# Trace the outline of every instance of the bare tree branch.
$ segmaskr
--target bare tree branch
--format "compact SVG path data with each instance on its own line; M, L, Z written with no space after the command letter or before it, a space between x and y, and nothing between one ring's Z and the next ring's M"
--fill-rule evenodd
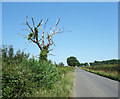
M37 28L41 25L42 19L37 26Z
M56 56L53 54L47 54L49 55Z
M19 25L26 25L26 23L22 23Z
M37 42L39 42L38 39L38 30L35 26L35 32L34 36L35 36Z
M54 43L52 39L52 42L49 44L52 45Z
M62 33L66 31L61 31L59 32L55 32L58 33Z
M41 25L42 19L40 22L37 26L36 28L35 26L33 17L32 20L33 24L35 31L35 33L28 23L27 19L28 17L27 15L26 19L26 23L27 25L31 30L34 35L34 36L36 39L36 41L31 38L30 39L31 41L37 44L40 49L40 50L44 50L43 49L38 40L38 34L37 36L38 30L35 30Z
M53 34L51 33L52 31L51 26L50 28L50 34Z
M38 43L36 41L30 38L31 41L35 43Z
M56 22L56 24L54 28L52 30L52 34L53 36L53 32L56 28L60 20L59 17Z
M48 21L48 18L45 23L44 28L44 30Z
M51 46L50 45L50 40L48 39L47 47Z
M51 40L55 34L59 32L60 29L59 29L55 31L54 30L50 38L49 39Z
M31 30L26 29L22 29L22 30L31 31Z
M56 23L56 27L57 26L60 20L60 18L58 18Z
M27 38L27 35L25 35L18 33L18 35L23 36L25 38Z
M52 51L54 49L51 49L47 51Z
M33 17L31 17L32 19L33 25L35 30L35 26Z
M52 36L56 35L54 34L60 31L60 29L57 29L55 32L54 30Z
M50 27L50 32L51 36L49 37L48 33L47 36L48 34L48 40L47 47L48 47L54 43L55 46L55 44L53 41L50 43L51 40L55 34L56 33L60 30L62 29L59 29L55 31L54 31L56 28L60 20L60 18L58 18L56 22L56 23L55 27L51 30L51 29ZM53 43L52 44L52 42L53 42Z
M28 17L27 15L26 19L26 23L29 28L30 28L33 33L35 32L33 30L28 23L27 19Z
M54 46L56 46L54 42L53 41Z
M28 44L32 42L33 41L29 41L29 42L24 43L27 44Z
M44 31L42 27L43 23L43 21L42 21L40 26L42 31L42 38L43 48L45 46L44 39Z
M53 40L52 41L48 46L48 47L53 44L55 45L53 46L56 46Z
M41 39L37 42L39 42L43 39Z
M42 52L43 49L40 43L39 42L36 43Z

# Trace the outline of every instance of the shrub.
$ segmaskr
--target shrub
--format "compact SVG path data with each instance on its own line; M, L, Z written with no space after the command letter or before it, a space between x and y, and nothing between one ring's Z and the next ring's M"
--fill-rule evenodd
M56 68L51 64L50 64L47 62L42 62L38 61L33 58L28 61L27 59L23 59L23 62L19 64L13 63L15 64L9 64L3 63L3 67L2 78L2 94L3 98L12 97L24 97L31 96L33 95L35 90L41 90L43 88L47 90L47 89L51 89L55 81L57 80L58 76L58 72Z

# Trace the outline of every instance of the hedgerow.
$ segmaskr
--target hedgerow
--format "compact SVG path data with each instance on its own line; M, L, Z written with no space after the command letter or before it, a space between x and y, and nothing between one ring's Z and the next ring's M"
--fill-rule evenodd
M19 64L18 63L10 64L3 63L2 66L2 96L3 98L12 97L24 97L31 96L33 95L35 90L38 91L43 89L50 90L55 82L58 78L58 72L56 68L51 64L47 62L42 62L38 61L33 58L34 59L29 60L25 59L22 60L24 61Z

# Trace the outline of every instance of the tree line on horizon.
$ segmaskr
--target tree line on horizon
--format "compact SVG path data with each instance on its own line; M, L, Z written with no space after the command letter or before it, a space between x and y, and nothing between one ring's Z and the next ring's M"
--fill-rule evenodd
M101 61L96 61L88 63L89 62L81 63L80 64L79 60L77 60L77 58L73 56L71 56L67 58L67 64L70 66L93 66L106 65L119 64L120 63L120 59L114 59Z
M30 54L31 53L27 53L27 54L24 52L19 50L19 49L15 52L17 53L15 53L12 45L3 45L1 50L2 56L1 54L2 58L1 56L3 62L12 63L10 62L16 61L20 63L24 58L27 59L29 58ZM73 56L71 56L67 58L67 62L68 66L94 66L98 65L96 66L101 65L106 65L119 64L120 63L120 59L115 59L100 61L96 61L88 63L89 62L81 63L80 64L79 60L77 60L77 58ZM54 65L57 66L64 66L63 62L59 62L57 65L55 61ZM48 59L49 63L53 63L51 62L53 61L49 60Z

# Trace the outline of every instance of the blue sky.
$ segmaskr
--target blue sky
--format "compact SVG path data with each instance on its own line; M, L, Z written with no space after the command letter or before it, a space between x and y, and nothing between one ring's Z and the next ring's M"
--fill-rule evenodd
M31 21L31 17L33 17L37 25L40 20L40 16L44 21L48 18L50 19L49 20L46 27L48 31L49 32L48 28L53 27L55 25L56 21L57 18L61 18L61 20L59 24L60 27L64 27L66 31L67 30L71 30L72 32L65 31L64 33L56 34L54 37L54 39L56 46L51 46L54 50L50 52L50 54L54 54L56 56L48 56L48 59L52 60L54 62L62 62L66 65L67 65L66 61L67 57L71 56L75 56L81 62L92 62L96 60L105 60L109 59L118 58L118 3L116 2L103 2L99 3L91 2L78 2L72 3L66 2L58 2L60 3L50 2L45 3L39 2L33 3L27 2L16 3L10 2L12 3L3 2L2 5L2 42L3 44L12 45L15 49L16 50L21 49L19 50L23 50L26 46L25 42L27 42L27 40L17 34L19 33L23 34L28 35L29 31L25 31L21 30L27 28L28 27L24 25L20 25L21 23L25 23L26 19L26 16L30 16L28 17L28 21L32 26ZM27 47L25 51L27 53L29 52L30 54L35 56L39 54L40 52L39 48L34 43L30 43Z

